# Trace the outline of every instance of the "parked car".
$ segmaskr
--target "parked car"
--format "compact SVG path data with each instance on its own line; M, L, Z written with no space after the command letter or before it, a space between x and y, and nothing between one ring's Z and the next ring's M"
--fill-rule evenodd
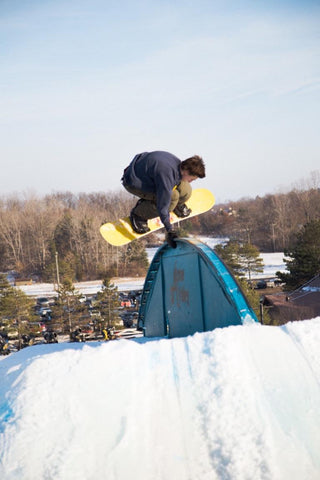
M121 299L121 304L120 302L121 307L124 307L129 308L133 306L133 304L130 298L129 297L125 297Z
M50 306L49 299L46 297L38 297L36 303L37 301L37 306L42 307L48 307Z
M90 334L94 333L94 329L93 325L89 324L85 325L81 327L82 333L86 334Z
M39 315L42 317L50 320L51 319L51 315L52 311L49 307L40 307L40 309L38 311Z
M265 289L267 288L267 284L265 280L261 280L257 281L255 288L258 289Z

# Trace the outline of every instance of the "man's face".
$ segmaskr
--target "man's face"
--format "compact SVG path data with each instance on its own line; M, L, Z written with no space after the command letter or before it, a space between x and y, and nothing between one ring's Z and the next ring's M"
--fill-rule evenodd
M198 178L197 176L190 175L188 171L189 170L181 170L182 180L190 183Z

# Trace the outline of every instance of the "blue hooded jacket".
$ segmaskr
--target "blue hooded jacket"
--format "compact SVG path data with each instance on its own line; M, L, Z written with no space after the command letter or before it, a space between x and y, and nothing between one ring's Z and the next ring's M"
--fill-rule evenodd
M153 152L146 152L136 155L125 171L123 178L126 184L134 188L143 192L154 193L156 196L156 203L160 218L167 231L171 230L169 207L173 188L181 182L181 172L180 170L181 160L169 152L161 151L155 151Z

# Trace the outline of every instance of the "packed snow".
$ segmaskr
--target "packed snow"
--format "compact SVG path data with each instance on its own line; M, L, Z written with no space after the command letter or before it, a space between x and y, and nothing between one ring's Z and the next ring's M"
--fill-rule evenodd
M319 480L320 476L320 355L320 317L279 327L262 326L258 324L233 326L183 338L120 340L82 344L71 343L32 346L0 360L0 478L6 480L126 480L130 479L149 480Z
M124 480L138 478L144 480L319 480L320 476L320 358L318 353L320 340L320 317L279 327L245 324L174 339L153 339L139 338L106 342L49 344L29 347L7 357L0 357L0 480ZM263 276L273 276L276 270L284 270L283 253L264 254L265 268ZM119 279L119 289L143 288L143 279ZM90 295L100 288L99 281L75 285L79 291ZM48 285L25 286L26 293L41 296L54 286ZM156 249L147 253L151 261Z

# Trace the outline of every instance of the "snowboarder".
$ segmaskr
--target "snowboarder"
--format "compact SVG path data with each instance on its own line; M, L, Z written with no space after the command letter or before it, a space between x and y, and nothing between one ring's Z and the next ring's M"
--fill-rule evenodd
M184 203L190 198L192 191L190 183L198 178L205 178L205 166L201 157L196 155L182 161L171 153L163 151L155 151L137 154L123 173L122 182L124 187L127 191L140 198L130 214L130 220L133 230L141 235L149 231L148 220L149 219L159 216L167 232L167 241L174 249L176 245L175 239L179 236L170 223L170 211L172 211L179 217L184 218L190 215L191 211Z

